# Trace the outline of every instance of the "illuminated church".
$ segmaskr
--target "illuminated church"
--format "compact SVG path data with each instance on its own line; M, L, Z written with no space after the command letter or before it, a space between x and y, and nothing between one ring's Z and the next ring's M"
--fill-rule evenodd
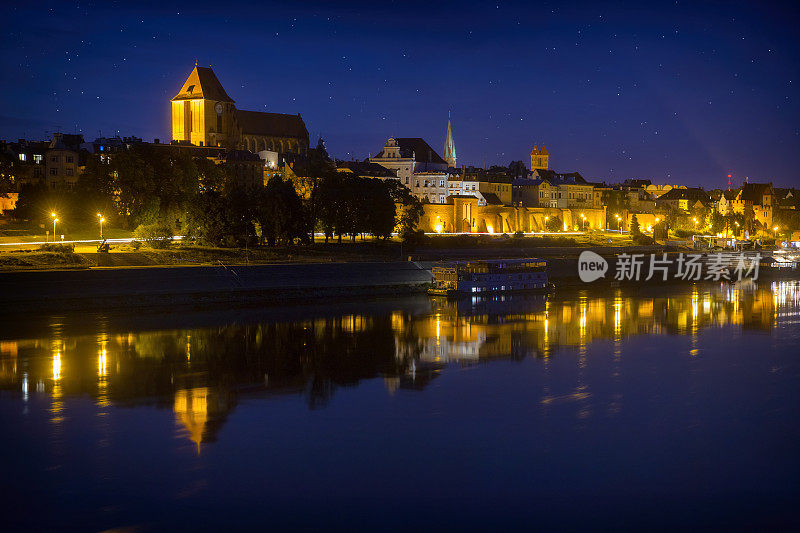
M544 145L539 149L535 144L530 155L531 165L530 169L533 171L538 169L543 170L549 170L549 153Z
M309 135L301 115L237 110L233 99L227 94L211 68L195 66L193 70L177 95L172 98L172 141L190 143L197 146L209 146L248 150L255 152L266 150L281 153L306 154L309 146Z

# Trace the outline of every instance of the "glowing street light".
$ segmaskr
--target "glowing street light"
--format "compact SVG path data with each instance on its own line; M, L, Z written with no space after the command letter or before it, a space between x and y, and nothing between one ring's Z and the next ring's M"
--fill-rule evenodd
M103 238L103 224L105 220L101 213L97 214L99 220L100 230L100 239L102 242Z
M53 242L57 241L56 240L55 233L55 224L57 220L57 216L55 212L51 212L51 218L55 219L54 220L53 238Z

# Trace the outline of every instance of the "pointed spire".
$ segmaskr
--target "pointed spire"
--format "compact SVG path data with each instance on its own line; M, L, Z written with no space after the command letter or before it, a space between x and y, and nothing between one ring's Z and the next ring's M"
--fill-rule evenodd
M447 163L449 167L457 167L457 159L451 124L451 114L448 110L448 119L447 128L444 151L444 159Z

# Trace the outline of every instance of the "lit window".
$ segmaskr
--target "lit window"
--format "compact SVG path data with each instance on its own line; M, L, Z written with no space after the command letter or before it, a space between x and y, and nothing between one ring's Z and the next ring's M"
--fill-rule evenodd
M26 154L22 153L20 153L19 156L20 161L26 161Z

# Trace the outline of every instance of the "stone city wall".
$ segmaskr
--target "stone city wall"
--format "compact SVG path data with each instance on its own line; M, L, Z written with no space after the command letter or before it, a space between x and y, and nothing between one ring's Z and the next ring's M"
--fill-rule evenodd
M547 220L556 217L562 221L562 230L569 231L580 230L582 221L587 229L605 229L605 208L597 209L573 209L517 207L497 205L479 206L477 198L454 198L452 203L444 204L425 204L419 227L426 232L455 233L467 232L480 233L497 233L534 232L547 231Z

